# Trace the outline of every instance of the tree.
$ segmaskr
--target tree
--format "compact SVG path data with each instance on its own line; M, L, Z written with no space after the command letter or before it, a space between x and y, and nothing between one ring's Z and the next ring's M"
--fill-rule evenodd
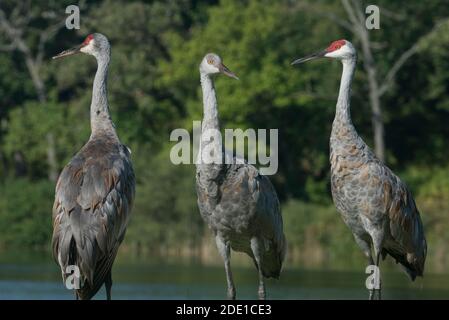
M22 55L29 74L32 80L38 99L41 104L47 103L47 94L44 81L42 77L42 66L45 53L45 47L47 43L65 24L65 16L62 20L59 15L55 12L57 7L45 8L48 10L43 10L43 7L31 5L29 1L15 3L12 8L10 3L5 3L5 9L0 7L0 33L4 35L9 41L5 43L0 43L0 51L17 52ZM50 130L46 135L47 147L48 177L50 181L56 181L58 173L55 146L55 137ZM16 151L14 157L16 164L16 174L23 175L23 170L18 168L24 168L24 160L23 155L20 151ZM9 8L9 15L5 10ZM38 28L34 27L37 23Z
M289 63L300 54L303 49L317 47L322 32L331 33L328 21L314 29L318 18L309 15L305 12L291 10L291 4L287 1L241 1L235 0L223 2L218 6L209 8L208 24L193 29L188 41L174 34L168 39L172 60L161 62L161 85L169 89L175 100L187 106L187 116L182 126L191 129L192 120L201 120L202 112L199 81L198 64L207 52L215 52L224 59L224 63L240 77L240 81L218 77L216 83L218 95L220 117L224 128L272 128L279 129L279 173L272 178L282 199L292 196L306 198L310 196L328 201L326 186L327 158L328 139L325 132L330 131L330 118L334 108L331 97L323 90L331 83L337 81L338 77L333 64L330 69L323 65L308 66L300 71L294 69ZM314 190L314 195L306 190ZM311 34L303 30L312 30Z

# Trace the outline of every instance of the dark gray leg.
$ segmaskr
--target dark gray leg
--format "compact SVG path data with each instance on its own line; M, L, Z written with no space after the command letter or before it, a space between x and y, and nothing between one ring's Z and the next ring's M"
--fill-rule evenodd
M354 238L356 242L359 246L368 260L369 265L374 265L374 261L372 257L371 250L371 244L363 239L359 237L356 235L354 235ZM369 289L369 300L374 300L375 293L375 289L371 289L370 291Z
M105 281L105 286L106 290L107 300L111 300L111 295L112 281L112 277L111 270L110 270L107 275Z
M384 239L384 230L386 230L388 221L387 220L381 221L376 220L376 221L365 220L364 223L368 229L371 237L373 246L374 256L376 260L376 265L379 279L377 279L380 287L376 290L378 293L378 299L381 300L381 282L380 265L380 261Z
M375 289L371 289L370 291L369 289L369 300L374 300L375 294ZM369 260L369 265L374 265L374 261L370 253L368 260Z
M379 269L379 283L378 296L378 300L381 300L381 291L382 283L380 273L380 260L381 254L380 250L377 254L376 259L376 265Z
M252 238L251 241L251 248L256 261L259 277L259 284L258 295L260 300L265 300L266 296L266 291L264 282L264 278L262 270L262 245L260 241L256 238Z
M382 253L382 249L383 243L385 226L381 228L373 228L374 230L373 234L371 236L373 241L374 255L376 259L376 264L379 280L378 278L379 287L377 290L378 296L378 300L381 300L381 283L380 264L380 260ZM385 225L385 221L383 225Z
M218 233L215 238L216 239L216 243L218 250L224 261L227 281L227 293L228 299L234 300L236 296L236 292L233 280L231 268L230 263L230 246L229 242L225 242L225 241Z

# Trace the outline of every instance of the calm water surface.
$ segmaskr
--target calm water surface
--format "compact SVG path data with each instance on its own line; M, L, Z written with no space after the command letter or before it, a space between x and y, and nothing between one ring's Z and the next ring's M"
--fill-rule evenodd
M166 262L128 261L122 258L115 265L113 271L114 282L113 289L113 299L225 299L225 276L222 266L204 266L196 263ZM287 266L279 281L267 280L268 298L273 299L367 299L367 291L364 287L365 277L363 268L358 272L352 271L306 270ZM29 259L4 259L0 258L0 299L73 299L73 293L63 286L57 266L47 257L30 261ZM383 271L383 298L388 299L449 299L449 275L430 274L412 284L405 275L393 268ZM233 267L238 299L257 299L257 274L253 267ZM97 294L96 299L105 299L105 293L103 289Z

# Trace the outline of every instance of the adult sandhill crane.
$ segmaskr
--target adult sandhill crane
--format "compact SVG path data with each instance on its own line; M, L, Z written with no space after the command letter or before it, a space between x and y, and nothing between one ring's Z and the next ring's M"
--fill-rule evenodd
M233 158L231 165L225 163L226 154L222 152L221 141L207 137L206 132L210 130L217 132L220 130L216 96L212 76L221 73L233 78L238 79L222 62L221 58L217 54L209 53L204 58L199 66L203 98L204 112L199 154L203 158L197 163L196 180L196 186L198 198L198 204L201 216L212 230L214 234L218 250L224 261L227 283L227 294L229 299L235 299L236 293L233 281L230 263L230 249L248 254L253 260L258 270L259 280L258 297L265 300L266 295L264 277L279 277L286 250L286 243L283 231L283 225L279 202L276 192L269 179L265 176L261 175L255 167L238 158ZM219 154L220 161L213 162L204 161L206 148L213 154Z
M53 210L53 219L54 227L52 243L54 257L61 269L64 282L67 276L67 266L73 265L79 268L82 287L74 291L77 299L91 299L104 283L106 288L107 300L111 299L112 276L111 271L119 246L125 235L134 196L135 180L129 150L120 141L110 116L107 95L107 76L110 57L110 46L106 37L98 32L88 36L81 45L58 54L54 59L80 53L92 55L96 58L98 66L93 85L93 92L90 110L91 134L89 140L64 168L57 182Z
M396 262L401 264L412 280L423 275L427 246L420 215L411 193L405 184L384 164L378 159L357 133L352 123L350 112L350 102L351 84L356 65L356 52L352 44L346 40L339 40L334 42L326 49L294 61L292 64L297 64L322 57L338 59L344 64L335 115L330 140L331 184L333 200L345 223L351 230L357 243L369 261L370 265L374 264L370 248L374 248L375 264L379 268L381 254L384 260L387 254L394 258ZM375 289L370 291L370 299L374 299ZM382 298L380 285L378 291L378 299Z

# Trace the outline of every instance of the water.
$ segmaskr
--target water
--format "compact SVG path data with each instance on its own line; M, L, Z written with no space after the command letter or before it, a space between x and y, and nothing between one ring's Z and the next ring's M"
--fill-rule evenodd
M136 261L121 258L115 265L113 271L114 282L113 289L113 299L225 299L225 278L223 266L206 266L195 263L189 263L177 261L164 262ZM367 291L364 286L366 276L363 269L356 271L307 270L287 266L279 281L267 280L268 299L367 299ZM0 299L73 299L73 293L63 286L57 266L46 256L39 259L14 259L0 260ZM423 279L418 279L415 283L411 283L406 276L395 268L387 268L383 273L383 299L449 299L449 276L440 274L429 274ZM234 266L233 269L238 299L257 299L257 274L252 266ZM104 299L105 293L103 288L95 298Z

